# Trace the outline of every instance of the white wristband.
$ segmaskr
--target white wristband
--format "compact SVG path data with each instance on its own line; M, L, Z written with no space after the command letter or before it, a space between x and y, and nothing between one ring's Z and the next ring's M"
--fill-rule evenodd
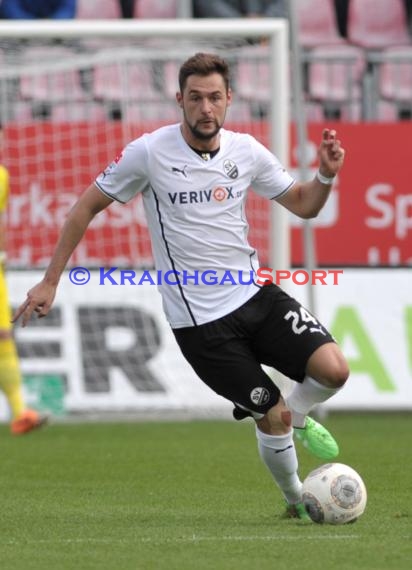
M323 184L328 185L332 185L334 181L335 177L336 176L331 177L327 177L321 174L319 170L316 173L316 178Z
M5 251L0 251L0 263L5 263L7 258L7 255Z

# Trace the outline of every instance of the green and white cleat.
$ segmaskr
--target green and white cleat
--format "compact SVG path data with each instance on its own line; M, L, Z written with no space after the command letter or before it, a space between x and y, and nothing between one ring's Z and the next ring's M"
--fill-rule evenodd
M305 428L294 428L294 433L296 437L309 452L319 458L327 460L331 460L337 457L339 453L339 447L336 441L327 429L310 417L306 416Z
M298 519L302 521L309 522L313 522L308 513L303 503L299 503L295 504L287 504L285 514L284 512L283 518L290 519Z

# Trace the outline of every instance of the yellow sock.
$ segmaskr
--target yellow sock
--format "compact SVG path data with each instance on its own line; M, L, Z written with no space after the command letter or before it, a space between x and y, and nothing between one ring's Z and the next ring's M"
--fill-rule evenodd
M0 339L0 387L7 399L13 418L18 417L24 411L25 407L22 389L22 380L17 353L15 344L13 339Z

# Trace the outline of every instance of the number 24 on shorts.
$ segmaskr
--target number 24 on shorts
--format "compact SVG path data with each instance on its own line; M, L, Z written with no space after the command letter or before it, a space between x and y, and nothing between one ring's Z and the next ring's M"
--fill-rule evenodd
M304 308L300 307L299 311L289 310L283 318L287 321L291 321L292 330L295 334L299 335L309 329L309 332L317 332L325 335L326 334L323 328L317 320ZM312 323L312 326L309 324Z

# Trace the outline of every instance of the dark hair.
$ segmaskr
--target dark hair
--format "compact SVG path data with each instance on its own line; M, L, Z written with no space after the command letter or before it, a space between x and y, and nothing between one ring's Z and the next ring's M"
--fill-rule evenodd
M197 53L184 62L180 68L179 73L179 86L181 93L184 90L188 77L192 75L208 76L214 73L217 73L221 75L224 81L226 89L227 91L229 88L229 67L226 61L217 55L208 53Z

